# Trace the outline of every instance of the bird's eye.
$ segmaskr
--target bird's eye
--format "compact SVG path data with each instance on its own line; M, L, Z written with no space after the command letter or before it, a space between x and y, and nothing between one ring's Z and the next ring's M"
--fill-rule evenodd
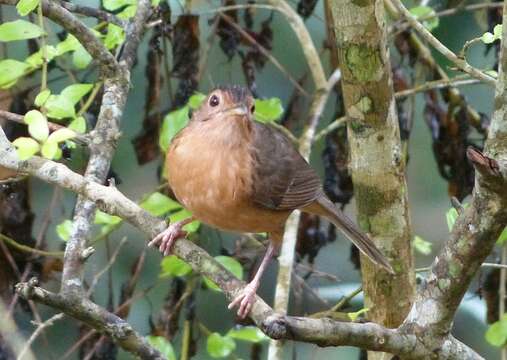
M252 105L250 110L252 114L255 112L255 105Z
M212 95L209 100L209 104L211 107L215 107L219 105L219 99L216 95Z

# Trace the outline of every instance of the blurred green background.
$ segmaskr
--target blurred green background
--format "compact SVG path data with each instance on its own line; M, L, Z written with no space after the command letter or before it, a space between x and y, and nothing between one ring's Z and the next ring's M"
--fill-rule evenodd
M409 147L410 159L407 173L411 215L414 233L433 244L432 254L427 256L417 255L416 267L428 266L448 235L445 213L450 206L446 182L439 176L431 148L430 134L422 116L423 96L418 94L415 98L415 119ZM121 179L120 190L132 199L139 199L145 194L153 192L159 183L158 176L160 161L155 161L142 167L138 166L131 141L141 130L146 86L145 72L147 36L139 51L138 62L132 73L132 86L122 122L123 135L113 162L113 169ZM329 244L318 254L315 269L337 275L341 282L331 286L328 281L310 280L311 286L331 303L354 289L361 279L348 259L350 244L339 234L338 241ZM127 236L128 240L113 268L113 289L109 288L106 275L102 278L95 292L95 300L102 305L107 304L108 291L113 291L116 299L120 292L120 286L129 278L132 264L146 244L146 237L126 223L109 238L113 249L122 237ZM476 284L464 298L455 326L456 335L488 359L499 359L498 352L484 341L485 323L485 305L474 293ZM274 32L273 55L297 80L308 70L299 44L285 18L277 12L271 25ZM216 84L245 84L238 56L229 63L216 41L209 54L208 66L198 90L205 93ZM479 36L484 32L472 13L462 13L454 16L443 18L434 34L452 50L459 51L466 40ZM226 310L226 301L220 293L200 289L197 295L197 316L210 330L224 333L233 325L233 312ZM156 319L169 287L169 280L161 283L146 297L136 301L127 320L141 333L149 334L149 315ZM48 330L52 353L40 342L34 347L39 359L58 359L78 337L76 321L66 317ZM285 106L294 89L281 72L268 62L266 67L256 75L258 91L263 97L280 97ZM356 359L358 350L350 348L321 348L311 345L291 344L299 359ZM461 88L471 106L481 112L491 115L493 91L489 86L474 85ZM65 192L61 205L61 211L56 211L48 234L48 249L62 249L62 242L56 235L55 226L71 215L75 199L73 194ZM321 49L326 35L322 0L313 14L306 22L317 48ZM36 214L42 214L51 198L52 187L35 179L32 182L32 203ZM150 249L138 288L146 287L157 281L161 257L157 251ZM104 244L100 243L95 254L89 259L86 268L87 278L91 279L95 273L102 269L106 261ZM494 60L491 53L486 57L483 44L472 48L469 53L470 62L480 68L491 68ZM259 293L268 303L272 302L276 276L276 263L272 263ZM201 243L212 255L217 255L220 247L215 231L205 228L201 233ZM192 5L193 13L221 6L218 1L194 1ZM23 313L17 313L22 335L29 337L34 328ZM214 15L208 14L200 17L201 46L205 41L211 28L207 21ZM321 159L322 143L315 145L311 163L322 172ZM331 122L334 111L334 99L330 99L320 127ZM23 59L26 50L24 46L17 44L10 48L10 57ZM270 15L270 11L257 9L255 22L259 23ZM174 21L183 8L175 1L170 1ZM201 340L197 359L207 359L205 345ZM223 236L225 247L231 248L236 235ZM240 346L235 353L248 359L247 346ZM328 76L333 70L329 68L328 51L322 56ZM63 82L50 83L51 90L58 91L64 86ZM58 281L51 281L46 287L56 291L59 286ZM437 9L443 8L444 3L433 1L430 5ZM345 210L354 218L354 207L352 203ZM17 17L11 9L5 8L9 19ZM38 215L33 232L39 230L41 219ZM173 342L177 354L181 339L176 338ZM79 1L90 6L98 6L97 1ZM44 318L53 311L42 306ZM309 301L305 311L317 308ZM119 358L128 359L130 355L120 352ZM444 68L449 65L436 56ZM263 359L267 352L267 342L263 351Z

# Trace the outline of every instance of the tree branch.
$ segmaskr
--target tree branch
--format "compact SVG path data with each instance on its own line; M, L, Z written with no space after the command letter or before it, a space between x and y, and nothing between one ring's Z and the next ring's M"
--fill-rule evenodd
M125 22L121 19L114 15L106 11L101 10L96 8L86 6L74 4L66 1L60 1L59 3L62 7L71 12L88 17L93 17L99 20L117 25L123 28L125 27Z
M113 76L106 78L104 82L104 92L96 126L90 134L93 141L90 145L90 157L84 176L94 182L103 183L106 179L115 150L117 141L120 135L120 130L119 126L129 89L130 79L129 70L133 63L135 55L143 30L143 26L149 15L150 4L149 0L143 0L139 2L136 14L126 29L126 42L123 55ZM95 203L78 196L74 214L72 230L66 248L65 253L61 292L66 293L82 293L83 259L82 255L87 245L87 240L95 214Z
M505 71L507 67L507 31L503 31L499 71L495 95L495 109L490 126L484 154L474 149L469 149L466 154L476 169L475 185L470 205L461 213L456 221L449 240L433 263L428 277L423 283L410 313L401 328L408 329L425 328L420 340L429 348L434 348L436 355L445 348L445 344L439 341L450 333L455 312L476 272L492 250L500 234L507 225L507 194L505 190L507 183L507 116L507 75ZM503 26L507 28L507 2L504 2Z
M341 322L329 319L315 319L277 315L261 298L257 297L250 316L257 326L274 339L289 339L317 344L321 346L339 346L344 345L359 346L368 350L385 351L415 359L427 359L433 349L428 349L415 340L419 332L410 327L394 330L371 323L362 324ZM75 192L95 203L98 208L110 214L120 216L152 238L166 227L165 222L151 215L125 196L115 188L98 184L70 170L64 165L38 157L34 157L26 161L20 161L15 150L9 142L0 127L0 165L21 172L29 174L47 182ZM181 238L174 245L173 252L179 257L187 262L196 271L209 278L221 288L228 299L232 301L242 290L246 283L239 280L202 249L192 242ZM62 311L85 322L95 329L101 329L113 318L115 325L118 320L111 313L105 318L100 316L105 310L81 297L83 304L75 303L70 307L60 301L68 301L66 297L49 293L45 300L48 305L55 306ZM445 339L446 347L441 351L442 359L480 359L470 348L448 335ZM26 289L28 285L23 283L19 288L22 295L27 293L20 290ZM75 295L68 298L77 301ZM31 294L41 293L33 290ZM136 344L142 344L138 338ZM45 296L48 292L43 290Z
M392 5L405 17L412 27L427 41L438 51L450 61L456 65L460 69L471 76L480 80L490 85L495 85L496 81L495 79L467 63L465 59L459 57L451 51L427 30L407 9L400 0L391 0Z
M24 121L24 116L3 110L0 110L0 118L1 118L24 125L28 125ZM76 133L76 135L73 140L84 145L89 145L89 140L87 136ZM65 127L56 123L48 122L48 127L50 131L55 131L61 129Z
M58 3L50 0L41 0L43 15L47 17L64 28L67 31L74 35L94 59L96 59L99 63L103 76L108 77L116 73L118 69L118 63L114 57L88 27L70 12ZM0 4L16 5L17 0L0 0Z
M39 287L35 279L31 279L28 283L20 283L16 285L16 292L25 299L31 299L38 302L52 307L83 322L102 333L106 334L125 350L143 359L151 359L163 360L165 359L159 351L150 346L147 340L136 332L127 322L85 298L77 297L73 297L52 293Z

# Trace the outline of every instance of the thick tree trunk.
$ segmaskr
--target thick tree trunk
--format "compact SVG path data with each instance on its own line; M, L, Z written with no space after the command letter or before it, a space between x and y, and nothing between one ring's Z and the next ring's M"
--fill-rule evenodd
M342 87L348 122L348 137L351 155L350 164L358 213L358 221L361 228L371 234L375 242L389 258L397 275L392 276L371 263L366 258L362 257L363 282L369 319L389 327L395 327L401 324L409 310L415 293L415 281L411 248L411 232L407 198L407 188L404 174L405 168L400 139L386 38L383 3L381 0L338 0L329 2L330 11L336 39L336 46L342 73ZM372 353L370 358L375 358Z

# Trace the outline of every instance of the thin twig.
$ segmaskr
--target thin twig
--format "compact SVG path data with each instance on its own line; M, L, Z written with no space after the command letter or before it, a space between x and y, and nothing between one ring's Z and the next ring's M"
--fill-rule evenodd
M24 121L24 116L7 111L3 110L0 110L0 118L10 121L18 123L26 126L27 125ZM89 141L88 137L77 133L75 133L75 141L84 145L88 145ZM65 128L64 126L48 121L48 127L51 132L55 131L60 129Z
M0 240L3 241L11 246L16 249L27 253L31 253L36 255L52 257L56 257L60 258L64 256L62 251L52 252L41 250L25 245L21 244L17 242L13 239L1 233L0 234Z
M39 323L36 329L32 334L25 344L24 348L22 350L19 354L17 358L17 360L22 360L25 355L30 349L31 345L36 339L45 329L46 328L51 326L57 321L63 318L65 314L61 313L58 313L53 316L45 321L41 323Z
M468 11L477 11L490 9L501 8L504 4L501 2L485 2L483 3L470 4L465 6L458 6L454 8L447 9L430 14L418 17L417 20L422 22L423 21L450 16L463 12ZM394 29L398 31L402 31L410 27L410 25L407 21L400 24L396 24L391 27L390 32Z
M127 237L123 237L119 244L110 258L108 262L104 267L104 268L97 273L95 275L93 278L86 295L88 297L91 295L95 287L100 279L104 273L108 271L115 262L119 253L123 246L127 241Z
M400 91L395 93L395 98L399 99L414 95L431 90L440 89L450 87L455 87L468 85L479 84L482 82L476 78L471 78L467 75L460 75L462 76L457 76L451 79L443 79L432 81L428 81L423 84L413 88Z
M282 72L293 85L305 96L309 96L308 92L303 88L301 86L284 67L269 51L258 42L229 16L223 13L219 13L219 16L231 26L249 43L257 48L261 54L267 58L278 70Z
M316 135L313 142L317 142L324 137L335 130L336 129L346 124L347 118L348 117L344 116L337 119L330 123L327 127L323 129L318 133Z
M77 116L80 116L84 114L89 108L93 103L103 84L101 81L97 82L92 90L91 94L88 97L86 101L80 109L77 114Z
M75 4L65 1L59 1L59 4L64 8L71 12L88 17L93 17L101 21L114 24L119 26L123 28L125 27L125 22L121 19L114 15L108 12L95 8Z
M46 41L46 36L47 35L43 34L40 39L41 43L42 63L41 81L40 92L44 91L47 87L47 79L48 67ZM44 31L44 22L42 10L42 4L39 4L37 10L38 20L38 24L40 28Z
M465 59L459 58L455 53L450 50L428 31L425 26L418 21L403 4L400 0L389 0L392 4L407 20L414 29L439 52L451 62L455 64L460 69L471 76L480 80L490 85L495 86L496 80L483 72L467 63Z

